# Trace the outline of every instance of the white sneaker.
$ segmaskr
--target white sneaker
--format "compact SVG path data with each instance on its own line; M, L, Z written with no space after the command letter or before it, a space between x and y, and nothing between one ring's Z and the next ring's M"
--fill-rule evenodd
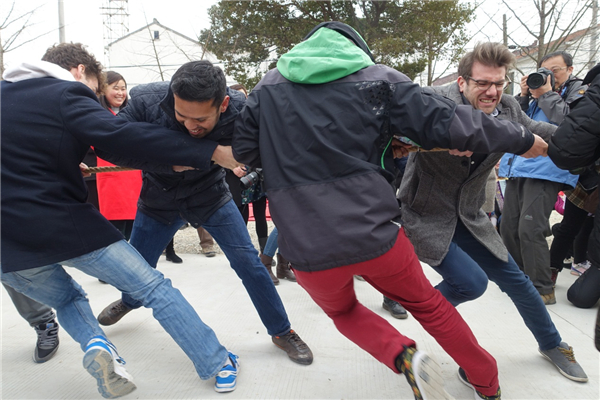
M103 336L96 336L89 341L87 345L83 361L84 368L97 380L98 390L104 398L115 398L123 396L131 392L136 389L132 376L125 370L124 366L125 362L118 354L114 345Z
M591 265L590 261L583 261L585 262L574 264L576 263L572 263L571 270L571 274L574 275L579 276L583 274Z

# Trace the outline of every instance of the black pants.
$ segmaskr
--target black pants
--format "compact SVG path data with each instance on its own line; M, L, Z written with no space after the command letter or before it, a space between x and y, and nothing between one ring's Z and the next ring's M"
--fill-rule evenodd
M580 263L587 260L587 243L593 227L593 218L588 216L588 212L574 205L571 201L567 200L565 204L564 216L562 221L553 232L554 236L550 251L550 267L562 270L563 262L572 246L573 246L574 263Z
M600 270L597 265L593 265L579 277L568 290L567 295L568 300L577 307L582 308L591 308L597 303L600 298Z

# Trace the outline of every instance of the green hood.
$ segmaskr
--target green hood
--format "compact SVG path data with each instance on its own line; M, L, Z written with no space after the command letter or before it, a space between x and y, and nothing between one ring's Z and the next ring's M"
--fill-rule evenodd
M343 35L331 29L323 27L317 30L314 34L304 41L298 44L280 58L277 64L277 68L284 77L292 82L304 84L320 84L330 82L342 78L374 64L370 57L364 51Z

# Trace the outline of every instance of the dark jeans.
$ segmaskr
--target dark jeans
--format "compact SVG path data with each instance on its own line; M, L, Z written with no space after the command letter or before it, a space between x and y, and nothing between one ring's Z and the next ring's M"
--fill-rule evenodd
M572 245L573 247L574 263L586 262L587 244L593 225L593 219L588 217L588 212L574 205L571 201L566 200L563 218L561 222L553 231L554 235L550 251L550 267L555 269L562 270L563 263Z
M290 331L290 324L284 307L267 271L258 256L258 252L253 245L245 225L235 203L231 200L219 209L203 223L202 227L208 231L223 251L235 272L241 280L269 334L274 337L286 334ZM165 224L138 211L136 217L130 242L154 269L162 252L177 230L185 223L182 218L169 225ZM132 308L138 308L142 305L130 296L123 294L123 303Z
M445 279L435 287L455 306L480 296L486 291L488 279L497 284L500 289L510 297L524 321L526 325L533 334L541 349L546 350L556 347L561 342L561 338L549 315L541 297L530 280L519 268L512 257L508 254L508 263L497 258L475 238L471 234L463 224L458 222L448 253L440 265L433 268Z

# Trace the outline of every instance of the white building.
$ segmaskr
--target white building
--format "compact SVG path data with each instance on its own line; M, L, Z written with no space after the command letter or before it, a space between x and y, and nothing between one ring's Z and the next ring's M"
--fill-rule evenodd
M155 18L153 22L114 41L106 47L106 70L112 70L122 74L125 78L129 88L139 84L161 81L168 81L177 69L183 64L190 61L205 59L223 68L222 62L213 54L205 50L199 42L161 24ZM230 85L236 83L228 76L226 84Z

